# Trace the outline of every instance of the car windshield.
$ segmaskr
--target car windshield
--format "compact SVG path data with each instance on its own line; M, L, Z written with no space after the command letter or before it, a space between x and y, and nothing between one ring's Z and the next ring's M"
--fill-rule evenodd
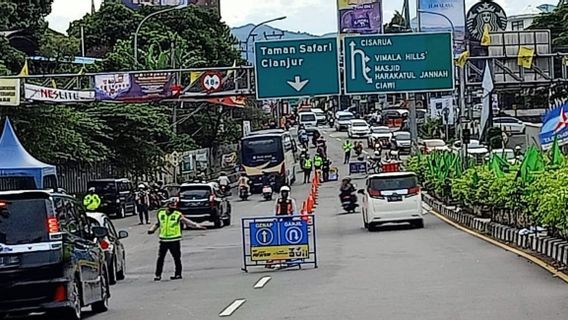
M88 183L88 188L95 188L95 192L99 194L112 194L116 192L116 183L113 181L92 181Z
M443 147L445 146L445 142L441 140L428 140L430 141L425 141L425 145L428 147Z
M316 116L313 114L301 114L300 117L300 121L314 121L316 120Z
M47 209L48 201L45 199L32 199L10 200L4 200L0 199L0 243L7 245L13 245L34 243L48 241L47 218Z
M208 187L201 187L195 186L197 187L192 187L182 188L180 192L180 198L186 200L195 200L208 199L211 194L211 189Z
M353 119L355 117L352 115L340 115L338 118L339 121L349 121Z
M357 127L367 127L368 125L364 122L354 122L353 121L352 126Z
M401 140L410 140L411 138L410 133L406 132L398 132L394 135L396 139Z
M397 190L408 189L416 187L418 183L417 177L414 175L404 175L406 176L387 177L383 177L371 178L368 183L369 190L380 191L384 191Z
M325 113L323 111L313 110L311 111L317 116L325 116Z
M390 134L390 130L389 128L381 127L376 127L372 128L373 133L380 134Z

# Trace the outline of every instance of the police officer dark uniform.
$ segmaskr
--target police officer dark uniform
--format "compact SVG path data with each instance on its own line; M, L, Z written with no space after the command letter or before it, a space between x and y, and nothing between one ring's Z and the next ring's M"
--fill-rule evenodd
M196 223L184 217L182 213L177 210L177 199L170 199L167 204L167 208L159 210L157 214L157 223L148 230L148 234L153 234L156 230L160 229L159 236L160 240L159 250L154 281L160 281L165 257L168 251L170 252L174 260L175 266L175 274L169 279L174 280L182 279L181 245L182 235L182 223L188 227L194 227L200 229L206 229L201 225Z

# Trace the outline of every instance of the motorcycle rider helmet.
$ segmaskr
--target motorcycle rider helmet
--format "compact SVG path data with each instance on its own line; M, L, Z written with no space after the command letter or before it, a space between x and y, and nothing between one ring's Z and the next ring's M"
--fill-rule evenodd
M287 197L290 193L291 191L290 187L286 186L283 186L282 188L281 186L280 193L283 197Z
M174 197L173 197L166 200L165 201L166 206L169 208L177 208L178 206L178 199Z
M344 182L350 183L352 179L349 177L345 177L341 180Z
M144 189L147 187L143 184L139 184L138 187L140 189Z
M375 151L374 154L375 157L379 157L380 159L381 155L381 152L377 151Z
M88 189L88 192L90 192L94 193L96 190L94 187L92 187Z

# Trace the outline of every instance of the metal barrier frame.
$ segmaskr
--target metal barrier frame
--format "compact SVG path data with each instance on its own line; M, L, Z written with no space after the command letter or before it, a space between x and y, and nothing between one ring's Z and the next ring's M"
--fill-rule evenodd
M249 267L265 267L270 264L265 261L253 261L251 252L252 247L249 240L250 238L250 226L252 223L263 222L269 222L289 220L294 220L296 221L308 218L308 244L309 242L308 258L302 259L289 259L284 262L287 266L279 269L287 269L293 267L297 267L302 270L302 265L312 265L318 269L317 252L316 219L314 215L304 216L306 215L296 215L292 216L278 216L242 218L241 222L243 258L243 271L249 273Z

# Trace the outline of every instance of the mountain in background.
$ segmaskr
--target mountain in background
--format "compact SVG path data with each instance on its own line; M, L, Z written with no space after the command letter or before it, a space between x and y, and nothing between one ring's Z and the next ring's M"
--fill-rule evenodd
M254 30L255 37L253 42L253 36L249 40L249 61L254 62L254 54L252 45L254 41L274 40L283 39L311 39L325 37L331 37L336 36L336 33L330 33L319 36L320 35L315 35L304 32L296 32L274 28L268 25L264 25ZM245 47L244 43L245 43L250 32L256 26L253 24L248 24L243 26L237 27L231 29L232 33L238 40L241 44L240 46L244 51ZM243 52L243 59L247 55Z

